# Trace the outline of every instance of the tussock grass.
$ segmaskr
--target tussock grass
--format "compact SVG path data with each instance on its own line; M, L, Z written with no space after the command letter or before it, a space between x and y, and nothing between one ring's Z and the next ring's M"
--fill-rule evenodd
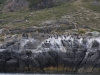
M96 2L95 1L91 2L87 1L89 2L85 2L84 4L84 8L85 7L96 12L100 13L100 9L99 11L100 7L100 1Z
M97 28L97 29L100 28L100 18L99 7L96 7L96 10L94 6L92 6L92 5L94 1L88 0L90 1L86 1L80 0L82 2L78 5L77 1L76 4L73 0L73 2L69 2L59 5L61 6L56 6L51 8L47 8L35 11L28 11L28 8L24 8L21 10L17 12L5 12L0 14L0 19L4 19L5 20L2 24L1 22L0 25L1 29L2 27L15 28L27 28L36 26L38 27L42 27L41 23L46 20L58 20L62 18L60 17L67 15L65 16L70 16L66 18L68 19L67 20L71 22L76 23L78 26L79 24L79 28L82 25L86 25L90 27ZM15 22L17 21L19 20L19 22ZM65 29L66 31L66 26Z
M51 8L47 8L42 10L33 11L31 12L27 11L23 12L22 11L18 12L7 12L0 14L0 18L5 20L5 23L1 24L3 28L4 27L8 26L15 27L28 27L37 26L42 22L46 20L55 19L57 19L62 18L60 17L68 13L67 12L71 13L69 12L74 12L76 8L75 7L72 3L68 2L69 3L62 4L62 5ZM21 19L24 21L20 22L16 22L16 23L13 21L19 20Z

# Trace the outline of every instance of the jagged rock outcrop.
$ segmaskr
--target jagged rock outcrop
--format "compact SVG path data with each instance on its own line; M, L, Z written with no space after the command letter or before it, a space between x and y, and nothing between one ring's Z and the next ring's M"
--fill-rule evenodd
M86 35L86 37L84 34L84 39L82 35L70 35L72 34L64 35L58 35L48 36L50 37L43 41L37 40L39 39L30 38L27 33L23 33L22 36L22 38L18 39L16 37L16 40L9 41L9 40L1 45L0 46L0 72L41 72L45 73L58 72L65 72L69 73L73 72L78 73L100 73L100 69L99 71L100 65L100 36L98 37L91 37ZM24 35L26 36L23 36Z

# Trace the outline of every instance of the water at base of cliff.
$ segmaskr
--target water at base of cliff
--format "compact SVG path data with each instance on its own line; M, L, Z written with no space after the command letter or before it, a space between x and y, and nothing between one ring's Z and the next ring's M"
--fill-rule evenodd
M100 75L100 74L26 74L14 73L0 73L0 75Z

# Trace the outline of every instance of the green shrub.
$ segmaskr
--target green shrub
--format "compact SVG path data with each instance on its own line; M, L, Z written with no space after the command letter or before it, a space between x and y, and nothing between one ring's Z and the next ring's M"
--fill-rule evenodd
M29 8L31 8L40 2L42 1L40 0L27 0L30 4L29 3Z
M53 0L26 0L29 1L30 5L29 3L29 7L32 11L33 7L34 9L38 9L49 8L53 6L54 4Z
M82 28L80 28L78 32L80 33L78 34L83 34L87 32L87 30Z
M4 3L6 0L0 0L0 4Z

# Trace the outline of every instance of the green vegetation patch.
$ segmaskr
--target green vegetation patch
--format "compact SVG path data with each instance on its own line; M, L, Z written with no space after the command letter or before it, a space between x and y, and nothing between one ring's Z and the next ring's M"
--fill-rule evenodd
M100 14L100 0L88 0L90 1L86 0L88 1L83 1L85 2L84 5L85 7L90 9L96 12L99 12Z
M7 0L0 0L0 10L3 8L4 4L6 1Z
M69 3L62 4L62 5L50 8L47 8L40 10L29 12L31 11L23 12L5 12L1 14L3 15L0 15L0 18L5 20L5 23L1 24L2 27L7 27L5 26L10 27L19 27L17 28L21 27L28 28L26 27L40 26L39 23L40 25L43 21L48 20L56 20L61 18L62 16L68 14L66 13L74 12L76 8L73 4L72 2L67 2ZM23 21L20 21L21 20ZM16 22L17 21L19 22Z
M0 4L4 3L6 0L0 0Z
M29 3L29 8L33 8L31 7L35 6L43 0L27 0L30 4Z

